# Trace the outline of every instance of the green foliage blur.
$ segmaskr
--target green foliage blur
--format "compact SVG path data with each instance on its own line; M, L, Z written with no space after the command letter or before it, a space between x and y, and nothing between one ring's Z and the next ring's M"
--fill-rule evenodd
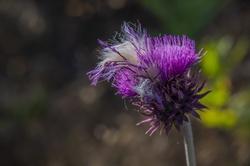
M141 3L157 17L161 23L163 28L169 33L178 35L185 34L189 36L189 37L193 37L198 34L199 31L214 17L221 5L225 5L225 0L195 0L186 2L182 0L164 1L166 0L141 0Z
M232 81L232 76L233 72L242 62L248 51L250 41L243 36L239 36L237 39L233 39L230 35L204 36L203 38L197 38L202 31L222 6L226 5L229 1L223 0L219 1L215 0L196 0L185 3L181 0L170 1L156 0L141 0L141 3L156 16L159 18L162 27L167 33L179 35L186 34L190 37L194 38L197 42L197 48L203 48L203 53L206 53L202 58L201 66L204 78L207 78L207 84L204 91L212 90L212 92L202 99L202 103L209 107L209 110L200 113L202 121L207 127L218 128L227 130L233 128L246 134L250 128L250 112L248 109L250 105L250 86L244 88L233 92Z
M207 52L202 61L201 66L202 66L204 75L209 78L208 84L205 90L210 89L214 91L207 97L202 100L202 102L210 107L210 110L206 111L206 113L201 113L202 118L205 124L210 127L217 127L225 129L229 129L233 128L237 129L242 130L246 129L246 131L250 129L250 115L248 112L247 108L249 105L249 87L244 87L244 89L240 89L233 93L232 80L232 74L235 69L240 65L246 54L248 50L249 42L245 37L241 36L236 40L234 40L229 36L221 36L215 39L216 38L209 37L202 39L202 43L201 45Z

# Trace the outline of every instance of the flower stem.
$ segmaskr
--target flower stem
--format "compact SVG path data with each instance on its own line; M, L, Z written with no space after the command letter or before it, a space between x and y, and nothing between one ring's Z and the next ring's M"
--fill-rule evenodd
M192 131L191 124L188 118L188 121L184 121L183 127L184 141L185 151L187 166L196 166L195 150L194 149L193 136Z

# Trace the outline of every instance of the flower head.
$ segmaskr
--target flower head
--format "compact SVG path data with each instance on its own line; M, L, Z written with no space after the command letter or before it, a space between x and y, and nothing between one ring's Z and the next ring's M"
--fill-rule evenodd
M112 44L108 44L100 40L99 43L104 47L101 51L100 61L97 68L87 73L92 81L92 85L96 85L100 78L108 81L113 79L112 85L118 89L117 94L122 94L124 98L134 99L133 104L139 107L138 112L148 117L137 125L149 122L151 126L146 133L152 134L159 128L161 133L164 129L167 135L173 125L179 130L183 123L183 121L187 121L186 114L191 114L196 117L200 118L196 111L207 108L198 101L210 92L198 94L203 88L205 81L199 86L198 81L200 75L200 71L196 71L191 77L190 73L191 67L200 62L201 49L197 54L195 48L195 42L183 35L182 37L177 36L165 35L161 37L150 37L144 29L143 31L140 25L133 28L131 24L125 23L117 40Z

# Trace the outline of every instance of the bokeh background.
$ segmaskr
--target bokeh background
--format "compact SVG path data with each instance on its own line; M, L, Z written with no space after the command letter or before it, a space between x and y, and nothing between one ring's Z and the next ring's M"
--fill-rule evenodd
M0 0L0 149L0 166L136 166L142 165L147 166L185 166L185 160L182 133L176 132L174 128L168 137L157 133L150 137L144 134L148 127L147 125L138 126L134 125L144 118L136 113L130 103L119 96L114 95L115 89L111 88L109 83L103 82L94 87L90 86L86 73L96 67L99 46L97 39L106 41L115 36L115 31L119 32L124 21L135 23L139 21L152 37L161 34L185 35L197 41L197 51L201 48L208 51L199 67L203 69L203 78L208 78L206 90L214 90L202 102L211 108L204 113L200 113L203 121L192 119L198 166L224 165L229 166L250 166L250 66L250 0L195 0L191 1L179 0L64 0L57 1L45 0Z

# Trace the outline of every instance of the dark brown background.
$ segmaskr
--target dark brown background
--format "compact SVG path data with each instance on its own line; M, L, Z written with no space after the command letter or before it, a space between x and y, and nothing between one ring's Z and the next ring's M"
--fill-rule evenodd
M165 16L160 13L163 9L158 9L149 4L154 1L112 0L62 0L58 1L44 0L0 0L0 144L0 166L7 166L128 166L150 166L154 165L161 166L180 166L185 165L185 161L182 134L172 130L169 136L155 134L150 137L144 134L148 126L135 126L135 124L144 118L135 112L129 101L123 101L120 96L114 96L115 89L111 88L109 83L103 82L96 87L92 87L86 75L87 72L95 68L99 47L97 39L107 40L113 37L125 20L135 23L139 20L143 27L147 28L151 36L162 34L186 34L199 42L206 36L215 37L226 35L236 39L243 36L250 41L250 3L246 0L221 1L220 3L210 2L215 4L212 11L207 3L201 3L196 7L202 11L209 10L208 14L197 17L201 14L187 9L189 2L181 1L166 1L166 10L170 13ZM192 119L198 166L222 165L233 166L240 165L250 165L250 140L238 137L237 132L215 128L208 128L199 121ZM236 68L230 77L232 81L233 92L246 89L250 78L249 73L250 57L248 52L243 61Z

